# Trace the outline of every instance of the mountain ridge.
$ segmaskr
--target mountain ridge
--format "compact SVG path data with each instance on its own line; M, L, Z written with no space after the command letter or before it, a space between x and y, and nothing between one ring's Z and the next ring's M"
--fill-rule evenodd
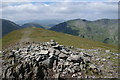
M2 33L1 37L4 36L9 33L15 30L20 29L20 26L17 24L9 20L4 19L0 19L0 21L2 24L0 27L2 29Z
M89 21L84 19L72 19L74 20L69 20L65 22L61 23L60 23L56 25L49 29L51 30L59 32L67 33L73 35L79 36L81 37L90 39L106 43L111 44L117 44L117 40L118 42L117 38L118 32L117 34L118 28L118 20L116 19L101 19L93 21Z
M21 28L32 27L45 28L44 26L37 23L29 22L31 23L26 23L21 26Z
M60 23L56 25L51 28L43 25L39 25L41 24L30 22L32 23L26 23L22 26L20 26L13 22L9 20L4 20L3 18L3 22L2 25L3 23L2 27L3 26L2 32L3 36L14 30L21 29L19 28L31 27L35 27L47 29L59 32L61 32L77 36L84 38L90 39L93 40L98 41L109 44L116 45L117 45L118 39L118 27L116 26L118 26L117 22L118 24L118 20L116 19L99 19L94 21L90 21L85 19L76 19L70 20ZM10 27L7 25L8 26L4 25L8 23L11 23L8 25L12 25ZM2 21L2 19L0 20Z

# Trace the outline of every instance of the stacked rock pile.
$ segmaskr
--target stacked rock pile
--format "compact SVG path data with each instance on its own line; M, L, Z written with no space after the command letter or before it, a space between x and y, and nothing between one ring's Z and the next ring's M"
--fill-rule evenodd
M101 75L103 75L103 73L101 69L98 65L94 64L94 62L92 62L92 60L94 56L83 52L82 51L81 49L72 47L67 47L59 44L53 40L49 41L51 42L37 43L31 43L27 42L24 46L18 46L12 49L9 49L2 51L3 57L3 73L2 75L4 79L13 78L11 79L16 79L33 80L38 80L54 78L92 78L101 78Z

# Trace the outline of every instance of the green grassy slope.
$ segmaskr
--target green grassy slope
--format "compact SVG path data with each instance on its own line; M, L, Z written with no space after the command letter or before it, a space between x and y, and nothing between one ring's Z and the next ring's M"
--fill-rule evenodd
M69 46L73 46L77 48L86 48L84 49L93 48L102 48L109 49L113 51L117 51L117 47L115 46L106 44L99 42L86 39L71 35L58 32L47 30L41 28L29 27L30 28L19 29L21 30L16 30L3 37L2 41L3 43L3 48L6 47L8 47L8 45L11 45L17 42L19 42L25 38L28 39L29 37L29 41L33 42L31 41L40 42L44 42L48 41L52 39L57 41L58 42L63 45ZM29 35L26 33L24 32L29 31L30 31Z
M89 21L81 19L74 19L76 20L71 20L61 23L57 25L56 25L49 30L51 30L59 32L61 32L74 35L89 39L98 41L103 42L108 44L117 45L118 43L117 44L118 40L118 20L116 19L102 19L94 21Z

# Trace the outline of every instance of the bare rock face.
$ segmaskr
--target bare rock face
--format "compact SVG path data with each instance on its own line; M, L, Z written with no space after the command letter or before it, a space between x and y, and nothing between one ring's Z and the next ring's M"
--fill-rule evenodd
M66 54L62 53L60 55L59 53L59 58L64 59L66 59L68 56Z
M10 78L14 79L33 80L40 80L54 78L60 79L61 78L99 78L103 78L107 76L108 78L111 77L117 77L115 73L115 69L114 71L112 66L116 67L115 66L112 62L108 61L112 58L111 56L105 57L101 59L101 55L97 54L101 52L98 51L104 52L107 54L112 54L113 56L113 53L108 50L105 51L100 49L83 49L71 47L64 46L59 44L53 40L49 41L51 42L39 43L31 43L29 42L21 44L16 44L17 48L7 49L0 52L3 54L3 71L2 75L4 79L8 79ZM107 66L109 63L109 69L112 69L108 73ZM92 52L91 54L87 52ZM107 73L107 75L105 74L103 73ZM18 46L21 45L22 44L22 46ZM106 68L106 69L103 68L107 67Z

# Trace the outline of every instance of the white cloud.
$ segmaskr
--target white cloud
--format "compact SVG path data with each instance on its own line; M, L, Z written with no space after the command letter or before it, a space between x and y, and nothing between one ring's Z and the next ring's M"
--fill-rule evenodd
M109 2L119 2L119 0L106 0Z
M2 2L64 2L62 1L67 2L88 2L86 1L92 2L90 1L94 2L96 1L103 2L119 2L119 0L0 0Z
M65 2L49 3L39 3L41 2L34 3L26 2L28 3L23 2L25 3L4 3L2 8L3 12L3 18L15 21L22 20L29 20L34 19L32 20L37 19L37 20L48 19L64 19L66 20L78 18L82 18L86 19L93 20L101 18L117 18L117 11L118 7L117 3L112 3L96 2L76 2L78 3L74 2Z
M66 1L64 0L2 0L4 1L0 0L3 2L57 2Z

